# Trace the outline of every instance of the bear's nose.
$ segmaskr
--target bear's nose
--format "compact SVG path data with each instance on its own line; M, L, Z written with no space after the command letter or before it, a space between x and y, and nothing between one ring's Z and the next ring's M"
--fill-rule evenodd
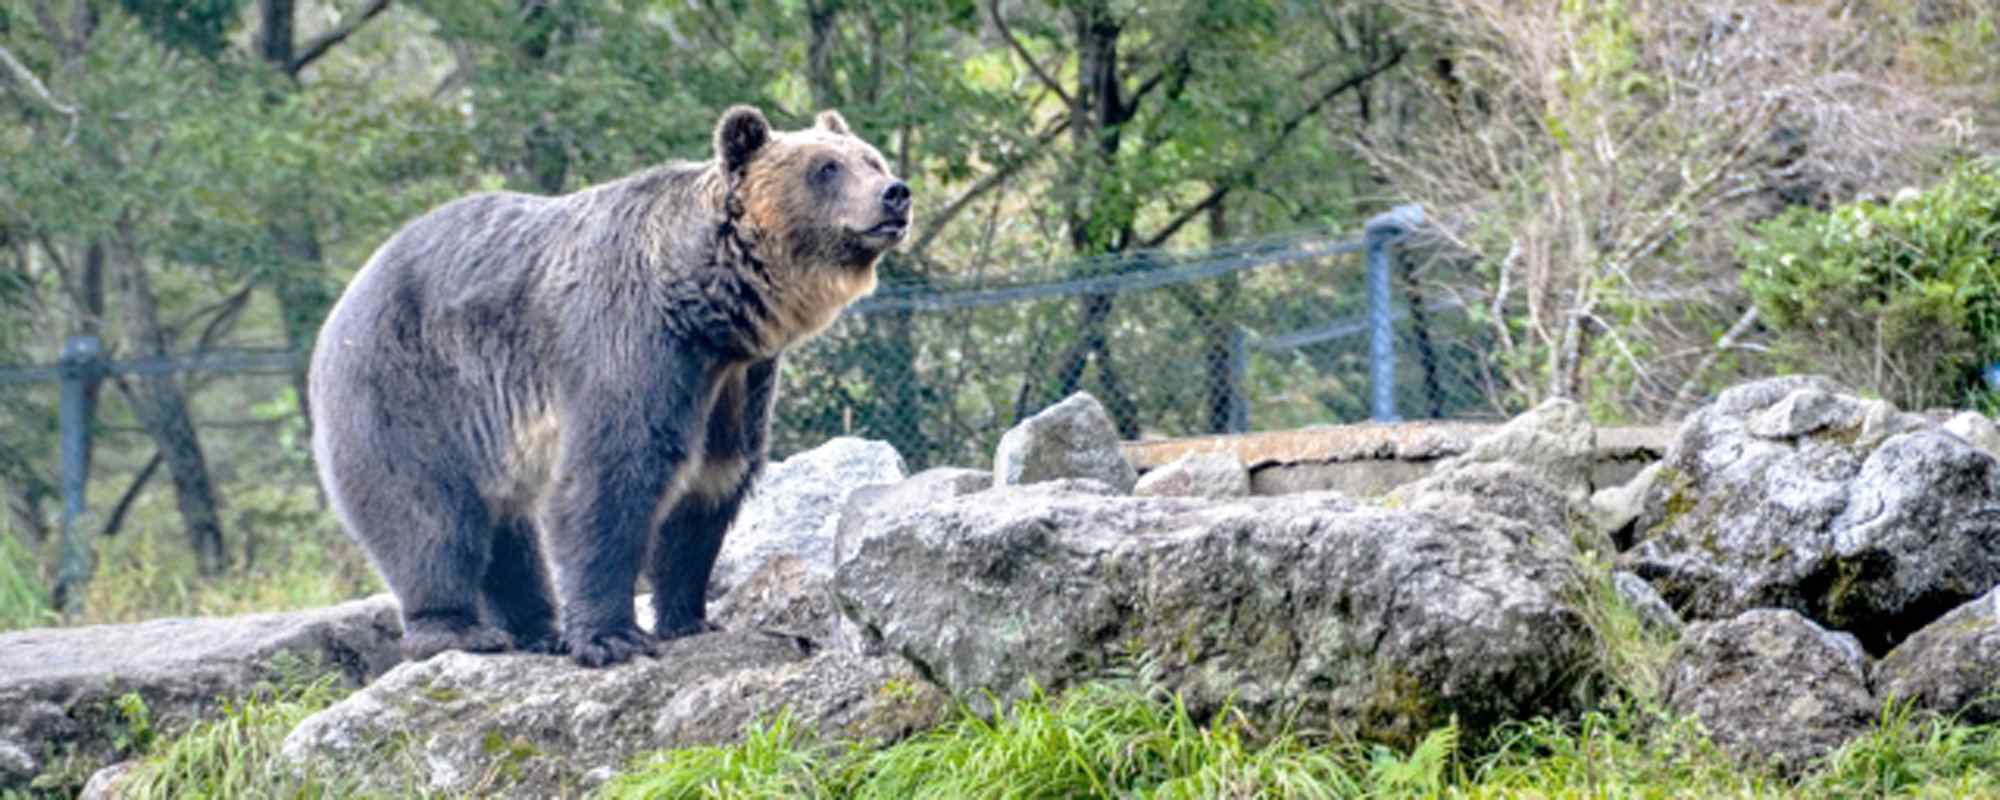
M911 203L911 191L904 182L896 181L887 187L882 194L882 201L883 207L888 213L900 215L905 213L909 210Z

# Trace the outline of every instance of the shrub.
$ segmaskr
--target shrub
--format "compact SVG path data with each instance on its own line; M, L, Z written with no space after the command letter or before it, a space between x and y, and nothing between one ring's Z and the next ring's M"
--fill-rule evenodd
M1905 192L1889 203L1857 202L1822 212L1796 208L1756 227L1756 236L1739 248L1747 268L1742 279L1767 325L1777 334L1777 347L1798 369L1823 373L1854 386L1872 388L1908 409L1962 404L1994 411L2000 397L1981 382L1982 370L2000 360L2000 158L1965 163L1928 192Z

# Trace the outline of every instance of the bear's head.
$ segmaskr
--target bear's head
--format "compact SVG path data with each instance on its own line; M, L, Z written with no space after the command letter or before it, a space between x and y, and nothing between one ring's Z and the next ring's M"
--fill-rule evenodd
M869 274L880 255L903 239L911 222L911 194L907 185L891 173L879 150L854 135L837 111L821 111L813 128L775 132L757 109L738 105L723 113L715 133L716 159L733 178L741 214L738 221L757 241L759 255L778 268L837 269Z
M820 112L813 127L794 131L773 131L763 114L750 106L734 106L723 114L714 133L716 161L731 186L729 215L767 270L774 316L762 337L768 345L782 348L826 327L849 302L875 289L875 266L882 254L903 239L911 223L911 189L893 174L878 150L852 133L844 119L834 110Z

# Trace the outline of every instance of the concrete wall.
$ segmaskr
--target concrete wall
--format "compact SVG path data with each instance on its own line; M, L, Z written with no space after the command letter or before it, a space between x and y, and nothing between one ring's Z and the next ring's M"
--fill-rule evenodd
M1427 475L1438 461L1463 453L1472 442L1496 428L1499 424L1427 421L1399 423L1328 426L1289 431L1132 442L1124 444L1124 453L1141 473L1191 452L1221 452L1233 454L1251 471L1253 493L1269 495L1331 489L1357 496L1374 496ZM1598 428L1598 453L1594 484L1599 488L1623 484L1644 467L1661 457L1674 432L1670 427Z

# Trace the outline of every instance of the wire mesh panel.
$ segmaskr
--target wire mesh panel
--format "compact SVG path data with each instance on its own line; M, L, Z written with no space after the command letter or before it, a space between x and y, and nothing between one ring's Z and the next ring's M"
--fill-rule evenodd
M774 433L774 456L780 458L841 434L880 439L894 444L914 470L939 464L985 466L1002 432L1074 391L1089 391L1104 404L1125 438L1170 437L1383 419L1371 399L1371 365L1382 362L1370 346L1371 307L1364 286L1366 242L1295 236L1238 243L1188 257L1148 252L986 276L889 280L818 339L787 358ZM1424 297L1407 281L1394 284L1384 313L1393 343L1393 419L1491 416L1494 412L1480 383L1486 332L1454 303Z

